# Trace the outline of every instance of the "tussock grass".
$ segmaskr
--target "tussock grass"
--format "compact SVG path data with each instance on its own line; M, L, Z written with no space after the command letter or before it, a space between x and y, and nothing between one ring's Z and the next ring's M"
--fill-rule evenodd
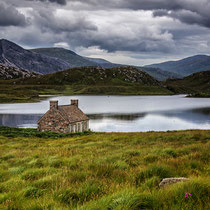
M39 133L32 129L14 129L1 126L0 131L0 209L96 209L208 209L209 191L209 185L210 181L209 174L210 170L209 163L209 147L210 131L153 132L143 133L93 133L79 134L67 136L61 134L51 133ZM183 176L190 178L190 181L175 184L162 189L159 188L159 183L163 178L172 177L181 177ZM185 197L186 192L192 196ZM8 136L10 130L12 135Z

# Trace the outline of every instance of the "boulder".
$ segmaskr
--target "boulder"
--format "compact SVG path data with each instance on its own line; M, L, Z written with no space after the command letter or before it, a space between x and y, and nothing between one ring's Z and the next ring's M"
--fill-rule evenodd
M173 184L179 182L188 181L189 179L188 178L180 177L178 178L166 178L161 181L159 185L160 188L165 187L165 186Z

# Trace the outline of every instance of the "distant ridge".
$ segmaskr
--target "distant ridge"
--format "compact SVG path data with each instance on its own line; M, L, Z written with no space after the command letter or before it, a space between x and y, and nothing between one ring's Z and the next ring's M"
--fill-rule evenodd
M48 56L56 58L63 60L68 63L69 63L69 68L79 67L92 66L99 66L105 68L110 68L118 66L122 66L119 64L114 64L104 59L96 58L90 58L81 56L70 50L69 50L62 48L39 48L35 49L31 49L32 52L34 52Z
M96 63L88 60L83 57L78 55L74 52L73 51L62 48L38 48L36 49L31 49L30 51L41 54L47 56L59 59L64 61L69 64L68 65L69 68L76 67L91 66L95 66L98 64Z
M26 50L14 43L4 39L0 39L0 63L5 65L7 66L11 66L32 71L33 71L44 74L60 71L68 68L69 64L57 58L54 58Z
M209 70L210 68L210 56L204 55L197 55L190 57L182 59L183 60L174 61L170 61L162 63L155 64L144 66L147 67L160 68L160 69L178 74L183 76L187 76L194 73Z
M148 67L139 67L140 70L144 71L150 75L151 76L160 81L166 81L164 80L170 79L183 78L183 76L179 75L179 74L167 71L162 70L158 68Z
M79 67L96 66L104 68L109 68L125 66L126 65L112 63L104 59L98 58L90 58L81 56L70 50L65 49L61 48L42 48L27 50L23 48L12 42L5 39L0 39L0 64L7 66L14 67L18 69L23 69L43 74L47 74L56 72L64 70L71 68ZM170 78L181 78L190 74L210 69L210 56L202 55L197 55L177 61L171 61L163 63L150 65L142 67L135 67L146 72L151 76L160 81L163 81Z

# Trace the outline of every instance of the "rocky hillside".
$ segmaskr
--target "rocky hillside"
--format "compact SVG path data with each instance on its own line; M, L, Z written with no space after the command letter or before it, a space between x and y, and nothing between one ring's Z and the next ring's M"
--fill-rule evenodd
M64 61L69 64L68 68L74 67L91 66L96 66L98 65L94 62L88 60L83 57L78 55L74 52L73 51L61 48L39 48L35 49L31 49L30 51L34 52L51 57L59 59Z
M69 68L69 64L66 62L57 58L54 58L26 50L12 42L3 39L1 40L0 41L0 64L3 64L7 66L11 66L16 67L21 69L25 69L36 72L44 74L60 71Z
M67 84L92 85L100 84L107 85L118 85L122 84L124 85L129 83L134 84L138 84L150 86L161 86L161 83L156 80L148 74L133 67L118 67L107 69L100 67L81 67L79 68L74 68L59 72L53 73L55 74L42 75L36 78L32 78L23 80L21 80L21 83L30 84L47 84L63 85Z
M172 61L156 64L150 65L146 67L148 67L159 68L163 70L171 72L176 73L183 76L188 76L194 73L195 73L208 70L210 69L210 56L204 55L197 55L195 56L190 57L180 60L176 61Z
M169 88L170 89L177 93L186 93L190 94L194 96L210 96L210 71L202 71L204 72L199 72L191 75L182 79L167 80L166 83L166 84Z
M52 57L54 57L63 60L68 63L69 63L69 68L75 67L94 66L99 66L105 68L111 68L117 66L122 66L119 64L114 64L104 59L94 58L90 58L81 56L70 50L69 50L62 48L39 48L35 49L31 49L32 52L34 52Z
M26 78L38 76L40 74L30 71L21 69L14 67L1 64L0 65L0 80L6 80L20 78Z

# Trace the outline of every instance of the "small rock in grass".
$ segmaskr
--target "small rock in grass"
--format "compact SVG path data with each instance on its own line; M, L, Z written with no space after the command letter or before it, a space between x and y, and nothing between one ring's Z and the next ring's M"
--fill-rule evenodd
M163 179L159 185L160 188L167 186L165 185L169 185L179 182L188 181L189 179L188 178L180 177L178 178L167 178Z

